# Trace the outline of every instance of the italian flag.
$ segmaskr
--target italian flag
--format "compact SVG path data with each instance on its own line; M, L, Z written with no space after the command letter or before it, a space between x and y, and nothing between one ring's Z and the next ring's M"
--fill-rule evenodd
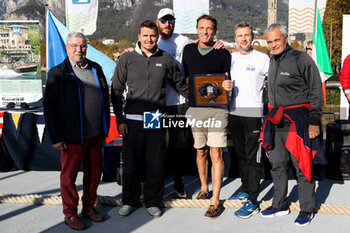
M317 14L314 26L313 37L313 43L312 56L319 69L321 78L323 85L323 91L325 103L326 103L325 81L333 75L333 73L327 48L325 39L321 20L318 8L317 10Z

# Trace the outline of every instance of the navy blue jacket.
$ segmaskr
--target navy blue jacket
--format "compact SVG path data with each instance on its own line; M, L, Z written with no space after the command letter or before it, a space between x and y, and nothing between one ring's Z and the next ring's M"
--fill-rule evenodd
M83 131L83 102L81 98L81 82L74 73L68 57L63 62L50 69L47 80L43 103L44 107L45 123L49 133L51 140L53 144L60 142L79 144L84 144ZM103 109L104 107L103 118L103 132L108 135L110 117L109 106L109 97L108 86L104 75L102 69L98 64L87 59L88 64L92 69L99 88Z
M267 151L274 147L275 130L274 126L280 124L286 117L291 123L288 133L288 137L285 143L286 148L296 159L299 167L309 182L312 176L311 174L312 164L318 164L325 165L327 162L323 148L323 140L321 134L314 139L310 139L308 130L309 124L309 114L310 104L302 104L304 105L299 105L284 107L273 107L269 104L269 112L261 133L259 139L261 142L263 147L267 149Z

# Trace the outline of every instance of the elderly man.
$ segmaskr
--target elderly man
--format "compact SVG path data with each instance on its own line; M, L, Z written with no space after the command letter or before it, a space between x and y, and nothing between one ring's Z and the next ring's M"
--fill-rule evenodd
M252 27L247 22L241 22L235 26L234 37L239 50L232 53L231 66L231 78L234 85L234 94L229 107L229 122L232 138L234 145L234 150L239 162L239 167L242 184L242 191L230 198L230 200L246 200L242 208L236 211L235 215L242 218L247 218L259 212L257 198L259 193L261 174L261 169L259 144L258 140L262 123L263 111L262 93L265 79L267 75L269 66L269 58L267 55L257 51L252 48L252 41L254 37Z
M270 61L268 87L269 111L267 119L264 126L264 131L261 136L264 145L269 151L269 160L272 166L271 173L274 185L274 192L272 206L262 211L261 216L269 218L276 216L282 216L290 213L287 199L288 171L288 163L291 159L296 171L298 181L300 212L294 223L299 226L304 226L310 223L314 215L315 201L315 183L311 173L312 161L322 147L322 139L317 137L320 133L320 121L322 112L323 100L321 81L318 69L311 57L306 53L292 49L288 44L288 35L285 27L279 24L271 24L266 31L266 39L269 47L273 55Z
M72 32L68 34L66 48L68 57L61 63L49 70L44 97L44 113L47 128L54 148L61 151L61 163L62 167L60 179L64 218L65 223L69 225L72 229L81 230L87 227L77 214L77 209L79 198L75 185L76 178L82 163L84 172L83 183L83 194L82 199L83 205L82 216L90 218L92 221L99 222L104 220L104 216L98 212L94 207L97 195L97 188L100 180L102 169L102 148L104 137L108 134L109 122L109 96L107 83L101 67L96 63L86 59L87 43L86 37L81 33Z
M149 20L145 20L140 26L137 45L134 52L124 53L120 58L112 79L112 99L114 111L117 117L118 129L123 136L124 155L125 159L124 163L123 206L119 211L119 216L127 216L140 205L141 183L143 175L143 171L146 171L143 193L144 199L144 203L149 215L153 217L160 217L162 213L160 209L164 191L164 165L166 142L165 130L161 124L160 116L165 107L165 84L167 82L185 98L188 94L188 86L177 65L170 55L157 47L158 35L158 30L156 24ZM127 89L124 108L123 105L123 92ZM147 123L147 116L152 115L151 120ZM150 125L154 126L157 122L157 128L149 128Z
M210 206L204 216L210 218L215 218L219 216L222 210L219 201L220 192L224 170L224 165L222 148L227 146L226 130L228 119L228 115L227 106L221 107L196 107L195 102L195 97L194 92L190 92L194 89L194 76L200 74L211 74L228 73L230 69L230 65L231 57L229 52L225 49L214 50L214 37L217 31L217 22L214 17L207 15L202 15L197 20L197 33L199 38L198 42L185 46L183 54L183 61L185 76L189 78L190 91L189 99L190 107L185 116L190 120L205 121L209 119L214 119L220 121L220 127L216 128L200 127L192 127L192 131L194 138L194 146L197 151L197 156L196 160L201 183L201 189L196 199L207 199L209 195L208 184L208 147L210 147L210 155L212 163L212 173L213 195L210 204ZM225 80L222 85L226 91L232 91L232 82L229 80Z

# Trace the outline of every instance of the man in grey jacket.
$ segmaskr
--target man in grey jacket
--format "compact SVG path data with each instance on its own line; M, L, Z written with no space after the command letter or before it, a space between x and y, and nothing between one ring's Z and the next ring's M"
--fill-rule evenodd
M300 212L295 222L295 225L302 226L308 225L314 216L313 212L315 207L315 184L311 174L312 161L316 153L315 147L309 145L319 141L321 145L323 141L316 138L320 133L320 124L323 102L323 98L321 80L318 69L316 65L310 56L303 52L292 49L288 44L288 35L284 26L277 24L273 24L268 27L266 34L267 43L273 55L270 60L268 86L269 112L267 120L274 125L269 128L274 130L274 138L269 131L270 142L267 148L269 149L269 159L272 167L271 172L274 185L274 193L272 206L262 211L261 216L269 218L276 216L281 216L289 214L289 210L287 197L288 173L288 162L291 160L296 170L298 181ZM263 146L267 144L266 134L267 124L266 122L264 128L265 134L263 140Z
M158 34L158 30L156 24L149 20L147 20L141 24L138 36L138 41L135 51L123 54L120 58L112 79L112 100L118 126L119 133L123 136L124 165L123 202L124 206L119 211L119 216L127 216L136 208L140 205L141 183L143 175L143 171L146 171L143 193L144 197L144 203L149 214L153 217L157 217L161 216L161 203L164 191L164 170L163 172L166 145L165 134L160 116L165 107L165 85L167 80L181 95L187 97L188 93L188 86L178 67L175 62L169 54L157 48ZM125 104L123 108L123 94L126 90Z

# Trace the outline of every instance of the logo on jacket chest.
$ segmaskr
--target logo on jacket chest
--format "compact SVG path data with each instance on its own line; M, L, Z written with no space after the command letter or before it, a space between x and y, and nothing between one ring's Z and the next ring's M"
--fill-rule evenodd
M162 67L162 64L160 63L156 63L156 67Z
M286 72L281 72L280 75L285 76L290 76L290 73Z

